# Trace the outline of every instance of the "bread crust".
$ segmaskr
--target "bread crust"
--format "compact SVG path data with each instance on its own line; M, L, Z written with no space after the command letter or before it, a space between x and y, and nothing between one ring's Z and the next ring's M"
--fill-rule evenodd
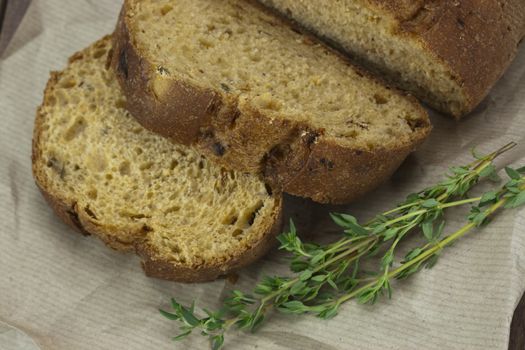
M159 258L160 254L148 243L145 232L140 230L136 232L126 232L127 241L118 240L119 235L115 228L102 226L94 220L85 209L78 206L75 198L68 198L62 194L53 191L48 178L43 170L44 165L41 144L42 127L46 116L40 107L36 114L32 145L32 170L35 181L44 198L59 217L67 224L85 236L93 235L99 238L108 246L115 250L124 252L135 251L142 259L142 265L146 275L157 278L187 283L211 281L249 264L260 258L277 243L276 235L280 233L282 224L283 199L281 193L274 193L275 207L268 222L259 229L263 232L260 240L243 250L232 255L228 260L217 262L212 262L198 266L188 266ZM51 95L51 91L59 80L62 72L52 72L44 93L43 107L47 104ZM75 54L70 58L70 62L81 59L87 50L83 50ZM111 41L110 37L106 36L97 43Z
M312 128L309 124L280 119L273 119L251 108L237 98L222 91L206 89L167 77L160 77L159 72L163 67L156 67L141 55L129 32L128 1L125 1L114 36L114 54L111 62L128 102L127 107L130 112L144 127L179 143L196 145L206 157L227 168L254 173L262 173L272 187L294 195L310 198L317 202L339 204L347 203L376 187L392 175L402 162L429 134L431 127L425 112L411 96L411 101L419 110L423 119L416 127L409 140L392 149L380 148L371 151L338 145L335 141L323 135L325 131ZM161 94L156 87L160 79L162 89Z
M136 252L142 259L142 266L147 276L162 279L188 283L192 283L212 281L220 277L223 277L245 266L249 265L263 257L270 249L275 247L278 241L275 238L280 232L282 225L282 216L280 211L276 217L272 226L268 229L268 233L263 236L255 245L228 260L218 264L209 264L191 268L181 265L177 266L170 262L158 258L154 248L146 244L140 244L136 245Z
M464 0L459 1L453 0L436 1L432 0L362 0L362 2L383 11L396 19L399 32L410 36L421 44L423 48L435 57L436 61L441 63L451 71L451 77L464 91L465 104L447 112L458 118L472 111L488 94L490 90L503 74L517 54L517 48L525 35L525 1L519 0L496 1Z

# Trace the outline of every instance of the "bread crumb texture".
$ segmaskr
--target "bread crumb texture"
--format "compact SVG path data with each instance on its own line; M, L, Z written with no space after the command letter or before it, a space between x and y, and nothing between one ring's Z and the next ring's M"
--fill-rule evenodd
M338 144L356 149L373 150L380 148L393 148L412 143L415 131L420 132L419 126L429 126L425 114L416 103L366 76L339 56L322 45L309 39L250 1L228 0L128 0L126 4L126 13L133 43L146 61L157 68L151 84L156 97L164 103L169 103L166 94L169 90L165 80L186 81L199 88L217 91L226 96L235 96L240 111L257 111L273 119L288 120L309 125L311 130L321 131L324 138L333 140Z
M85 226L100 234L105 241L120 249L132 249L140 246L151 254L150 258L181 267L195 269L212 266L225 266L253 247L257 246L275 225L280 212L280 196L269 194L265 185L258 177L225 170L211 164L191 148L177 145L142 128L124 109L126 102L110 69L105 68L111 44L110 38L105 38L72 58L68 68L55 76L48 86L44 103L37 116L34 152L34 169L38 184L47 193L74 208L83 219ZM157 9L160 14L169 15L170 7L162 6Z
M415 92L424 99L438 104L441 109L449 108L454 111L458 111L466 97L447 66L437 60L432 53L427 50L416 37L404 34L399 30L396 18L388 13L372 6L366 1L331 1L328 6L318 6L317 1L313 0L292 1L288 0L262 0L260 1L299 21L308 28L335 42L345 50L353 55L360 61L387 74L390 79L405 89Z
M328 1L321 6L318 0L258 0L266 5L297 21L303 26L330 41L373 70L379 72L399 87L410 91L436 109L458 117L468 113L478 105L515 57L516 48L525 34L525 2L521 0L497 1L469 1L348 0Z

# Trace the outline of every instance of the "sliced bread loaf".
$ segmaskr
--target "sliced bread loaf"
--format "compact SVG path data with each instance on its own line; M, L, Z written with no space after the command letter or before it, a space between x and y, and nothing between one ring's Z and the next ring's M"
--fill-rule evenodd
M332 42L369 67L384 74L401 88L408 90L438 110L459 117L470 112L479 104L515 57L517 46L525 34L525 0L498 1L494 0L441 1L375 0L259 0L265 4L292 18L305 27Z
M254 261L270 248L280 227L281 215L281 196L276 193L272 195L258 177L225 170L210 163L190 147L174 145L167 140L146 130L133 120L123 108L125 101L113 72L106 67L112 39L107 37L73 56L68 67L60 73L53 73L46 89L44 101L37 114L33 142L33 170L36 181L44 196L62 219L85 234L96 235L112 248L123 251L135 250L142 257L145 273L153 277L186 282L207 281Z
M232 0L126 0L115 35L115 52L112 63L128 101L127 108L145 127L183 144L195 144L203 154L223 166L254 173L262 172L271 184L291 194L311 198L319 202L345 203L370 190L388 178L431 130L427 114L414 100L384 86L354 67L344 58L308 36L302 34L283 20L271 14L254 1Z

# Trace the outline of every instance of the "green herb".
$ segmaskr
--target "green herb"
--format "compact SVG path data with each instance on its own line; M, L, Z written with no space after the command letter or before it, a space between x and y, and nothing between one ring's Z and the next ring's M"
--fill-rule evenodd
M466 198L467 193L483 178L498 179L493 160L516 145L512 143L491 154L481 157L471 164L460 167L453 167L445 180L425 190L409 195L405 201L392 210L382 213L362 226L354 216L337 213L331 214L333 221L343 229L343 236L339 241L324 246L312 243L303 243L297 234L295 225L291 221L289 231L279 236L280 248L292 254L290 268L296 274L292 277L266 277L254 288L253 295L234 290L220 311L214 313L204 310L208 317L200 318L195 314L194 305L186 307L172 299L172 312L160 311L166 318L181 322L181 334L173 339L179 340L198 330L211 340L213 350L223 347L225 333L232 327L254 331L264 320L269 309L273 308L283 313L296 314L312 313L325 320L336 316L341 305L348 300L355 299L362 303L374 303L381 295L392 296L392 280L406 278L425 267L430 268L437 263L441 251L473 229L488 222L489 218L500 208L514 208L525 204L525 191L524 168L519 169L505 168L510 179L499 190L487 192L480 197ZM474 203L466 226L444 238L445 221L443 214L446 209ZM399 264L395 264L396 249L407 235L418 229L427 242L424 246L412 249ZM383 254L379 259L378 271L371 276L360 268L363 259L375 259L380 250Z

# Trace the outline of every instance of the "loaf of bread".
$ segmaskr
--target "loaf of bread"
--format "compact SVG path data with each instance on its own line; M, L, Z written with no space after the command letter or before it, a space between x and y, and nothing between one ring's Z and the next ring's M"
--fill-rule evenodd
M128 101L127 109L145 127L177 142L195 146L209 159L223 166L244 172L263 173L268 182L286 192L326 203L345 203L372 189L389 177L409 154L425 139L431 128L426 112L414 100L384 86L353 66L344 58L309 36L303 35L287 22L271 14L255 1L231 0L126 0L114 38L115 52L112 63Z
M177 145L144 129L124 109L125 101L112 70L107 65L112 40L107 37L85 50L74 55L66 69L59 73L53 73L46 89L44 101L37 114L33 142L33 171L38 185L48 202L63 220L83 233L96 235L112 248L122 251L135 251L142 257L144 270L149 276L178 281L193 282L210 280L256 260L271 247L280 228L282 199L279 193L274 193L256 176L226 170L210 163L190 147Z
M330 41L370 68L388 77L391 82L413 93L433 107L445 113L460 117L470 112L480 103L514 58L518 44L525 35L525 0L498 1L494 0L431 1L415 0L259 0L265 4L295 20L303 26Z

